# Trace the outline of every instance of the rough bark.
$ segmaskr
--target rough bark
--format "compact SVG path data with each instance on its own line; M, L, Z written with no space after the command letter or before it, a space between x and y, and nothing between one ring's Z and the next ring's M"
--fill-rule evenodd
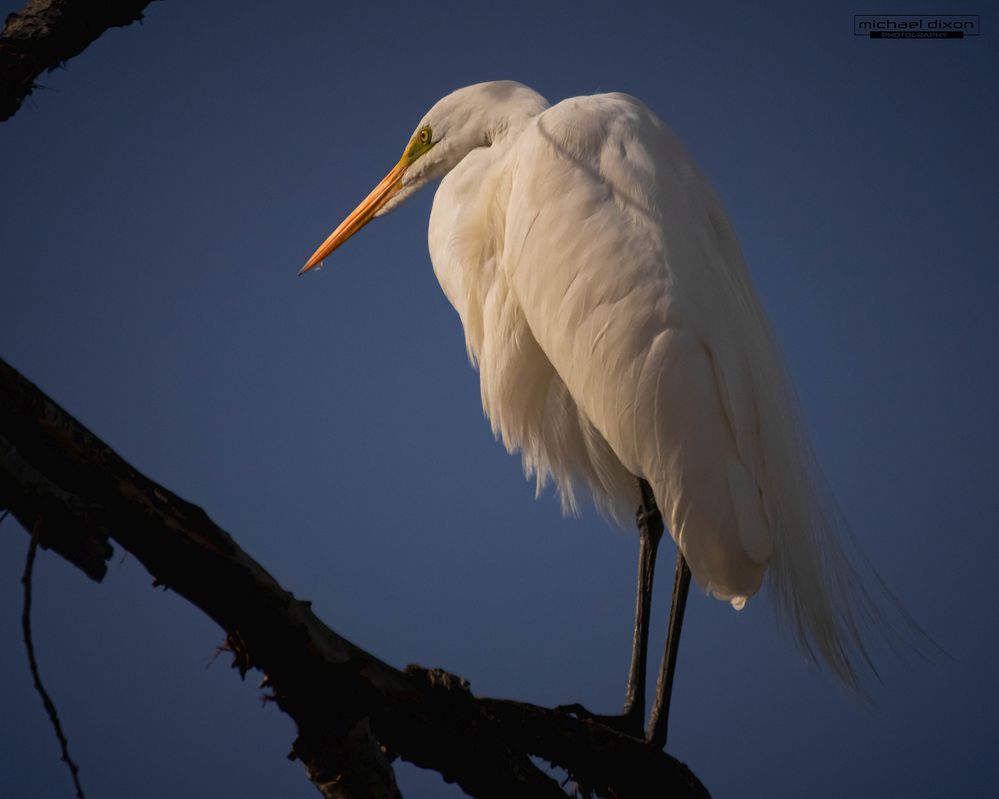
M5 121L16 113L24 100L36 87L36 80L43 72L53 70L81 52L109 28L125 26L142 19L142 12L151 0L29 0L22 11L8 15L0 39L0 121Z
M291 755L303 761L311 779L326 797L398 797L390 762L396 756L437 772L475 797L564 797L559 785L530 762L533 754L565 769L583 790L606 796L706 797L707 792L686 766L668 755L599 724L524 703L474 697L465 681L441 671L412 666L401 672L338 635L312 613L309 602L294 598L200 509L144 476L7 364L0 359L0 508L8 508L26 530L37 530L39 544L61 555L100 582L114 542L134 555L159 584L182 595L219 624L240 672L258 668L279 707L295 720L299 731Z

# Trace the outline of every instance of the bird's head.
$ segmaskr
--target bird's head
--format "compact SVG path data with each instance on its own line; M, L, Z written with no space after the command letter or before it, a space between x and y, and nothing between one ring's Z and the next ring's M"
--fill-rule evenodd
M498 137L544 110L548 104L540 95L527 87L512 81L495 81L462 88L441 99L427 113L416 128L397 163L360 204L337 227L302 267L301 274L315 267L372 219L393 210L424 185L446 174L474 149L492 144Z

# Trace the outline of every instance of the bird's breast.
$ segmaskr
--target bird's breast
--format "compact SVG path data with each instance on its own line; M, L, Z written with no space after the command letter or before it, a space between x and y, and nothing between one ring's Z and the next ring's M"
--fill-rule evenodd
M534 335L505 265L511 260L505 248L519 249L524 241L511 239L507 225L512 214L534 213L529 208L510 209L512 151L494 147L472 152L443 180L435 197L427 239L435 273L446 296L459 314L470 359L479 371L482 404L494 432L510 452L521 451L526 474L536 476L539 491L550 478L556 485L565 511L574 512L577 507L575 482L581 480L592 489L596 503L620 519L637 504L637 483L583 413L572 394Z
M483 312L491 297L505 288L496 268L502 245L506 199L509 195L509 186L497 164L503 154L485 146L470 153L443 179L434 199L428 232L428 244L434 270L443 291L460 316L470 357L477 362L481 359L483 347Z

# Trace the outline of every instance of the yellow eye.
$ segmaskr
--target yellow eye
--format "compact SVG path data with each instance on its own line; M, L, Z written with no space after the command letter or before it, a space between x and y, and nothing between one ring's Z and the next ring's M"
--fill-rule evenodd
M431 126L424 126L415 134L408 144L403 157L409 164L422 156L434 146L435 142L433 141L432 130Z

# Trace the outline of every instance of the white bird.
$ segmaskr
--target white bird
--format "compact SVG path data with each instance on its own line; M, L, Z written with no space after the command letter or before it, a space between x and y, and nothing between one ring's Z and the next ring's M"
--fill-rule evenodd
M675 134L640 101L623 93L576 97L553 105L519 82L499 81L468 86L440 99L421 120L397 165L319 247L301 271L313 268L373 218L388 212L429 182L442 177L429 222L429 248L435 274L462 322L469 357L480 373L482 405L495 433L511 453L519 450L539 490L553 478L566 511L575 511L580 484L609 515L621 521L639 506L640 550L635 634L623 716L596 718L639 736L644 724L645 665L653 568L664 521L678 548L673 612L647 739L665 745L669 696L689 575L710 594L740 610L768 575L775 610L801 648L851 687L858 688L858 664L869 663L861 633L868 627L890 635L877 593L890 597L859 552L847 557L764 312L747 272L733 228L717 197Z

